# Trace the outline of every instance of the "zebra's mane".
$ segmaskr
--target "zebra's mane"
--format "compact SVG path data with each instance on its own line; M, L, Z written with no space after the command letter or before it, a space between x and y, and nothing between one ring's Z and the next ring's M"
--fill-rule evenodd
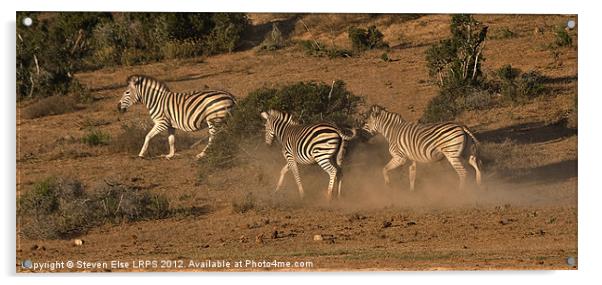
M171 91L167 85L162 81L155 78L151 76L143 75L132 75L130 76L129 76L127 81L128 83L133 81L136 85L138 85L142 83L142 81L151 82L155 82L159 84L157 86L161 89L166 91L171 92Z
M294 125L299 125L299 123L293 115L286 112L284 112L276 110L270 110L269 113L273 116L280 120L284 121L286 117L287 119L288 117L288 123Z

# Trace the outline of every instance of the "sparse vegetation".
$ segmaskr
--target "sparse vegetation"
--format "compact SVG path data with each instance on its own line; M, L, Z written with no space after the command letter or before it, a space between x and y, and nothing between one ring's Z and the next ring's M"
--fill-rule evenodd
M20 223L20 232L28 238L39 239L51 239L66 238L84 233L91 228L106 223L118 223L124 221L134 221L148 219L158 219L168 217L170 213L168 200L162 196L152 194L148 191L117 183L111 184L107 183L93 191L86 191L80 181L75 179L50 177L34 184L33 188L21 195L18 201L18 212Z
M559 26L554 29L555 40L554 44L559 47L571 47L573 43L571 36L569 34L566 29L560 26Z
M232 200L231 205L234 212L237 213L242 214L247 212L255 208L256 207L256 203L255 198L252 193L253 192L246 192L243 197L236 198Z
M330 58L345 57L352 57L353 53L350 51L345 49L341 49L334 47L327 48L322 42L310 40L304 40L299 42L299 44L306 54L311 56L322 57L326 56Z
M85 136L81 138L82 143L84 143L90 146L95 146L108 145L110 140L110 138L109 134L103 132L95 128L90 128Z
M24 109L23 112L24 117L30 119L43 117L53 115L58 115L67 113L72 112L78 109L77 100L70 96L52 96L54 97L43 98L29 106Z
M517 34L507 27L502 27L496 32L493 38L498 39L506 39L513 38L517 37Z

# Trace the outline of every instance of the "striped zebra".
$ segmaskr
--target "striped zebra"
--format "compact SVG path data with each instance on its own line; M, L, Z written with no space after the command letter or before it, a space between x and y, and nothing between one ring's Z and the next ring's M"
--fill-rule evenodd
M481 172L479 168L480 161L477 156L477 140L467 127L452 123L421 124L404 121L401 116L395 113L389 112L380 106L374 105L370 110L363 129L372 134L381 133L387 140L389 144L389 150L392 158L383 169L382 173L386 184L389 184L388 172L405 164L407 160L413 161L409 169L410 189L414 190L416 167L416 162L425 163L439 161L445 157L456 171L460 180L460 189L463 189L467 171L464 162L465 158L476 171L476 184L481 185Z
M165 157L169 159L175 156L175 129L186 131L198 131L208 126L209 132L209 138L207 146L196 156L198 160L204 156L206 151L211 145L218 128L235 105L235 97L228 92L212 90L194 91L183 93L171 92L165 83L148 76L134 75L127 79L128 86L118 104L118 111L124 112L135 103L141 102L146 106L154 123L153 127L146 136L139 157L144 157L151 139L162 131L168 130L168 140L170 151Z
M292 117L292 115L274 110L269 111L261 113L261 117L265 120L265 140L268 145L271 145L275 137L281 142L283 150L283 154L286 160L286 164L281 171L277 186L274 192L278 191L282 185L286 173L290 170L293 174L298 187L299 195L303 198L304 192L297 164L303 164L307 165L317 163L329 176L328 194L327 192L328 201L332 199L332 193L335 182L338 182L338 192L337 196L339 199L341 195L342 173L341 168L346 146L346 142L354 138L357 130L353 129L351 136L344 134L342 130L332 124L326 123L321 123L306 125L302 125L296 122Z

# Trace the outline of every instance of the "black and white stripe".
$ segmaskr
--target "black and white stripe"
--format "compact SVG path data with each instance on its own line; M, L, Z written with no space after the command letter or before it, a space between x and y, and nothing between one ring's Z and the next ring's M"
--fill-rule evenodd
M186 131L198 131L208 126L209 132L209 143L196 158L202 158L211 145L217 129L235 105L235 97L228 92L215 90L192 91L185 93L171 92L165 84L153 78L146 76L133 75L128 78L127 82L128 86L118 104L118 109L123 113L132 105L141 101L147 107L154 125L145 138L144 144L139 154L140 157L144 157L150 140L160 132L167 130L169 134L168 140L170 151L166 158L172 158L175 154L175 129Z
M285 113L272 110L260 114L265 121L265 141L270 146L276 137L281 142L283 150L283 154L286 160L286 165L282 168L280 177L275 191L278 191L282 185L285 174L290 170L293 174L297 184L300 196L303 198L304 192L299 173L297 164L312 164L316 163L329 175L328 196L329 201L332 197L332 193L335 182L338 182L338 198L341 194L342 174L341 169L347 141L351 140L356 134L356 130L352 130L352 136L345 135L342 130L332 124L326 123L320 123L308 125L301 125L294 120L290 114Z
M382 171L386 183L389 184L388 171L401 166L408 160L412 161L410 168L410 189L414 190L416 162L426 163L440 160L446 158L455 170L460 178L460 188L463 188L467 172L465 164L465 159L476 170L476 184L481 185L481 172L479 168L480 163L477 154L477 140L467 127L452 123L423 124L408 122L402 119L400 115L387 111L382 107L376 105L371 107L368 117L363 129L373 134L378 133L383 135L389 143L389 150L392 158Z

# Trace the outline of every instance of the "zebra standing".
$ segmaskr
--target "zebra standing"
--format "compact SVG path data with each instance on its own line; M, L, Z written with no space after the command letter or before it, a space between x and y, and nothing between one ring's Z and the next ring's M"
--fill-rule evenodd
M166 158L170 160L175 154L175 129L186 131L198 131L207 126L209 130L209 140L207 145L199 155L195 156L199 159L205 156L206 151L211 145L217 129L236 104L234 96L227 92L214 90L194 91L183 93L171 92L165 84L149 76L132 75L127 80L128 86L118 104L118 110L123 113L133 104L141 102L146 106L154 123L153 127L146 136L139 157L144 157L151 139L161 132L167 130L169 135L168 139L170 150Z
M386 185L389 184L388 171L404 165L407 160L411 160L412 164L409 169L410 189L414 190L416 167L416 162L430 162L439 161L444 157L448 160L459 176L461 189L463 188L467 171L463 159L467 158L468 162L476 171L476 184L481 185L481 172L479 168L480 161L477 156L477 149L478 141L470 131L464 126L452 123L421 124L404 121L399 114L386 111L382 106L373 105L370 110L368 117L363 129L373 134L380 133L386 138L389 144L389 152L393 157L382 170Z
M270 146L276 136L281 143L283 152L287 164L282 168L275 192L279 190L283 182L285 174L290 170L293 174L297 184L299 193L302 199L304 196L304 192L297 164L310 164L317 163L329 176L328 194L327 192L328 201L332 199L332 193L335 182L338 182L338 198L341 194L342 175L341 168L347 142L356 136L356 129L352 130L352 135L348 136L335 126L328 123L320 123L308 125L301 125L292 118L292 115L274 110L269 111L261 113L261 117L265 120L265 141Z

